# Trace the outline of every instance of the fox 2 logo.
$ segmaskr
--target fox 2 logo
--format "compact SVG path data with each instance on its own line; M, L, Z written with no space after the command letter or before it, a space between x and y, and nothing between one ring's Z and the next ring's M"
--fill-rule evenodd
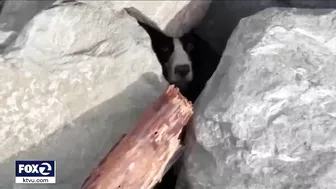
M24 161L16 161L16 177L54 177L55 175L55 161L32 161L26 160Z

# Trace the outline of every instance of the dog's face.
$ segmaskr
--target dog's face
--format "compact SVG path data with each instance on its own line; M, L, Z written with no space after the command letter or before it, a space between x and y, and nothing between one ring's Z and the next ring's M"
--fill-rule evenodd
M167 53L167 57L169 57L166 61L162 62L163 67L164 65L164 70L166 70L166 75L168 82L174 84L179 87L181 88L185 88L188 84L188 83L192 81L193 77L193 74L192 63L189 57L186 45L183 45L181 40L173 37L169 45L170 49Z
M192 62L188 54L192 50L192 46L190 42L184 38L175 38L169 37L162 33L162 32L147 25L139 22L139 23L147 32L151 38L152 44L153 49L156 54L158 59L162 66L163 70L163 74L164 76L170 84L174 84L178 87L182 89L186 88L189 83L193 80L193 75Z

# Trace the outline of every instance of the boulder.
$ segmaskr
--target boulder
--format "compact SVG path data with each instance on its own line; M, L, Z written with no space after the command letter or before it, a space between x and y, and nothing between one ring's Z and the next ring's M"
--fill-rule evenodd
M179 37L188 32L192 28L196 26L203 18L206 13L211 2L211 0L201 0L203 1L195 0L167 1L134 1L106 1L107 6L112 5L114 9L129 8L133 8L137 9L140 13L149 18L156 24L159 29L163 30L166 34L170 36ZM94 1L90 3L97 4ZM86 2L85 0L82 1Z
M1 2L0 7L1 5L0 24L0 53L2 53L7 46L14 41L18 34L29 20L38 12L46 7L51 5L54 0L46 0L42 1L36 0L27 0L13 1L7 0Z
M209 42L212 47L219 53L222 54L226 46L227 41L230 37L233 31L237 26L240 20L245 17L252 15L266 8L283 6L285 1L279 0L266 0L240 1L231 1L213 0L209 6L207 11L202 20L195 29L198 35L202 36L203 39Z
M161 67L151 48L149 36L125 10L117 10L102 6L98 8L82 2L65 4L61 6L55 6L40 12L30 20L20 33L14 43L10 45L0 57L0 188L23 188L44 189L49 188L68 189L79 188L92 169L119 139L121 135L129 131L145 107L152 103L163 91L167 86L167 82L163 79ZM28 159L56 160L57 169L56 176L56 184L42 185L28 185L14 184L14 166L15 160L30 160Z
M46 0L42 1L36 0L24 0L16 1L4 0L6 1L2 1L3 5L1 12L0 21L0 26L1 30L19 32L24 26L36 13L50 5L55 1L53 0Z
M264 0L242 1L233 1L213 0L208 7L207 11L201 22L197 26L195 30L204 40L208 41L211 45L218 53L222 54L226 46L227 41L232 33L232 32L237 26L241 18L247 17L252 15L267 8L274 7L291 7L300 8L325 9L336 8L336 1L330 0L310 0L306 1L300 0Z
M179 36L188 31L202 20L212 0L196 1L198 0L168 1L97 1L75 0L78 2L82 2L94 6L101 7L99 6L109 7L115 10L119 10L132 7L136 9L157 24L160 29L165 31L168 35L175 36ZM6 31L11 30L17 32L19 32L24 26L34 15L40 11L53 5L63 4L64 0L46 0L42 1L38 0L32 0L10 1L8 0L3 3L3 8L1 12L0 23L0 29Z
M193 131L188 131L187 141L190 146L184 158L184 167L178 183L178 188L203 189L238 189L283 188L290 189L299 188L330 189L336 188L335 176L336 172L336 99L336 77L334 77L336 48L335 26L336 11L328 10L292 9L268 8L254 15L242 19L230 38L217 70L208 82L206 87L196 102Z
M209 0L199 1L195 0L179 1L94 1L78 0L74 1L62 0L46 0L42 1L38 0L30 0L12 1L6 0L4 3L0 4L2 7L0 19L0 53L2 53L6 47L14 41L21 30L33 16L42 10L55 6L71 3L81 2L98 8L102 6L106 8L108 7L114 10L121 10L125 8L134 8L136 13L133 17L145 17L147 22L153 22L159 29L163 30L167 35L179 37L190 30L194 26L199 23L206 13L211 1Z

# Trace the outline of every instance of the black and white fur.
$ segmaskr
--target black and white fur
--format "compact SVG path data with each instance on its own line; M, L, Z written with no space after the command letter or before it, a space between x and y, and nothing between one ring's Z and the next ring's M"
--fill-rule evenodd
M174 84L181 89L186 89L188 85L193 79L194 76L193 71L193 65L188 54L191 51L192 45L186 41L179 38L173 38L166 35L158 29L156 29L142 22L138 21L139 24L146 30L149 35L151 39L153 49L158 59L162 66L163 70L163 74L166 79L170 84Z
M153 50L162 66L163 74L167 81L171 84L175 84L180 90L183 95L191 101L194 102L205 86L209 78L210 78L217 67L221 56L214 51L207 42L203 40L197 35L192 30L179 38L175 38L167 36L161 31L142 22L138 21L139 25L145 29L150 36Z
M161 31L142 22L138 21L139 25L145 29L151 38L152 47L162 67L164 77L171 84L175 84L180 90L183 95L190 101L194 102L205 86L209 78L210 78L217 67L221 56L212 49L209 44L196 35L192 30L179 38L175 38L167 36ZM154 189L158 189L175 188L175 184L178 172L178 168L179 164L178 163L169 170L163 178L161 183L157 184ZM185 137L185 131L183 131L181 137L182 145Z

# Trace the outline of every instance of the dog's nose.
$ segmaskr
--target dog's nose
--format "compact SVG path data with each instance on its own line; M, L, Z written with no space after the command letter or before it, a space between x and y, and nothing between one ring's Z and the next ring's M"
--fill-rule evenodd
M175 68L175 73L178 75L182 76L182 77L187 75L190 71L190 66L188 65L177 65Z

